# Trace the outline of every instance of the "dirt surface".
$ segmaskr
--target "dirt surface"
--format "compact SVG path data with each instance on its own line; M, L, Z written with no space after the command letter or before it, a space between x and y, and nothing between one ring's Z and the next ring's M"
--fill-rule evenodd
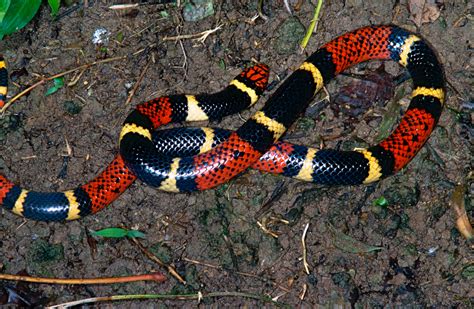
M3 209L0 224L0 269L5 273L15 274L25 270L29 275L73 278L129 275L160 271L168 276L167 282L82 286L27 285L26 294L44 297L49 305L96 296L123 294L188 294L218 292L238 292L257 295L258 300L242 296L203 298L201 306L266 306L269 297L291 306L338 305L380 307L392 305L473 307L472 248L455 228L455 216L448 203L457 182L467 183L466 206L472 221L472 171L473 7L470 1L445 1L439 18L416 29L405 1L325 1L317 31L312 37L305 53L310 53L335 36L364 25L393 23L420 33L437 51L449 82L446 108L437 127L427 145L403 171L372 186L322 187L252 171L215 190L190 194L165 194L137 182L109 207L100 213L69 223L48 223L25 221ZM1 120L0 169L9 178L29 189L51 191L71 189L93 178L117 154L117 138L123 121L134 105L157 96L174 93L214 92L220 89L254 59L270 65L274 87L305 59L295 44L284 40L283 31L302 34L312 18L314 7L305 0L291 19L282 1L268 1L264 9L268 19L251 20L257 12L256 1L226 1L216 6L214 15L197 22L183 22L180 10L173 7L145 6L122 12L108 10L104 2L96 2L91 7L71 12L57 21L52 21L47 6L42 7L38 16L24 29L0 42L0 48L8 62L12 80L9 97L37 81L37 75L48 76L100 59L129 55L127 59L93 66L78 74L66 75L65 82L78 81L49 96L43 96L51 84L41 85L15 103ZM385 119L399 119L406 97L377 103L350 117L345 112L326 103L316 115L306 115L289 131L287 140L301 144L348 148L376 143ZM147 234L142 243L186 278L187 285L181 284L162 267L151 261L132 243L124 239L98 239L94 253L85 231L117 226L137 229ZM115 302L113 306L197 306L197 300L178 300ZM202 43L189 39L164 41L165 37L198 33L220 25L224 25ZM327 87L332 100L344 85L349 87L361 77L340 76ZM92 42L93 32L104 27L110 34L108 43L100 46ZM214 126L236 129L244 122L235 115ZM301 238L307 224L306 245L310 275L304 271ZM368 74L379 66L379 61L352 68L351 73ZM395 96L409 93L412 84L408 80L394 89ZM148 63L148 67L129 105L125 103ZM402 72L396 64L388 63L385 69L394 76ZM256 107L240 114L246 119L264 103L265 97ZM388 207L373 204L379 198L386 198ZM281 194L262 209L273 193L280 190ZM3 281L0 286L15 287L15 283ZM67 144L72 148L72 155L67 158Z

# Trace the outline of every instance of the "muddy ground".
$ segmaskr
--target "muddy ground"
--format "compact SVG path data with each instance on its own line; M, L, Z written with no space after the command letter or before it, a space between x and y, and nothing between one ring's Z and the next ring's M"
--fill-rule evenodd
M238 292L257 295L255 300L244 296L203 298L201 306L268 306L269 296L282 304L307 307L332 304L377 307L401 305L473 308L473 255L469 245L455 228L455 215L448 205L456 183L467 183L466 206L472 221L472 173L473 6L471 1L444 1L439 17L416 28L405 1L353 1L324 1L317 32L312 36L305 54L315 51L321 44L345 32L365 25L393 23L419 33L431 43L443 64L448 81L447 106L429 142L409 165L398 174L371 186L322 187L252 171L217 189L191 194L165 194L137 182L109 207L97 214L70 223L44 223L24 220L3 209L0 224L0 267L3 273L15 274L24 271L31 275L74 278L105 276L120 276L161 271L169 278L165 283L146 282L98 286L57 286L30 284L21 288L31 299L46 298L42 303L54 304L96 296L123 294L188 294L218 292ZM26 28L4 39L0 46L13 74L9 97L37 81L38 75L48 76L97 60L125 55L129 58L90 67L81 74L66 75L65 82L77 81L49 96L44 95L51 84L41 85L15 103L3 117L0 134L1 172L28 189L50 191L71 189L93 178L117 154L117 138L123 121L134 105L157 96L174 93L214 92L222 88L244 67L256 59L271 65L273 87L256 107L214 125L235 130L266 100L280 82L306 58L291 39L299 38L311 20L314 6L305 0L291 18L282 1L265 1L264 12L268 18L251 21L257 12L256 1L225 1L215 6L215 14L196 22L183 21L181 8L153 6L118 12L107 9L106 1L95 1L91 7L76 10L53 22L46 5ZM377 102L354 114L324 103L324 94L316 98L322 105L321 112L304 116L287 134L287 140L296 143L348 148L376 143L382 134L382 125L397 119L405 107L411 84L408 80L396 87L387 102ZM85 231L117 226L137 229L147 234L142 243L185 278L188 284L183 285L126 239L98 239L94 253ZM116 302L113 306L197 306L197 300L178 300L173 295L171 300ZM338 76L327 88L333 101L344 86L353 87L365 77ZM189 39L164 41L165 37L198 33L219 26L223 27L209 36L204 43ZM108 43L99 46L92 43L92 35L100 27L110 32ZM380 62L371 62L352 69L350 73L366 75L378 68ZM305 273L301 237L307 223L306 245L310 274ZM396 64L390 63L385 67L391 78L403 72ZM129 105L126 100L148 63L148 67ZM3 281L2 286L15 287L15 283ZM68 142L73 152L66 160ZM274 200L269 199L275 191L282 191Z

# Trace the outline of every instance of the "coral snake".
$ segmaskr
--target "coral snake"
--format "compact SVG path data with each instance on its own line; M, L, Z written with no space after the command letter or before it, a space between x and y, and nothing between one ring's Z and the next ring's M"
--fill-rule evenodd
M271 96L265 105L237 130L232 132L219 129L201 128L184 128L155 131L158 126L174 122L206 120L218 120L255 103L265 88L268 80L268 68L264 65L257 65L242 72L223 91L209 95L175 95L158 98L138 105L126 119L120 135L120 153L95 179L73 190L49 193L29 191L16 185L0 174L0 204L18 215L35 220L50 221L73 220L103 209L120 195L137 177L147 184L170 192L188 192L212 188L229 180L250 167L320 184L335 185L367 184L397 172L409 162L423 146L437 123L443 107L445 94L442 68L433 51L420 37L396 26L384 25L364 27L342 35L327 43L307 58L299 68L293 72ZM277 141L305 109L319 90L336 75L350 66L370 59L391 59L399 63L408 70L413 82L410 104L398 125L389 137L371 148L343 151L311 148ZM0 107L4 102L7 90L7 74L5 63L1 58L0 65Z

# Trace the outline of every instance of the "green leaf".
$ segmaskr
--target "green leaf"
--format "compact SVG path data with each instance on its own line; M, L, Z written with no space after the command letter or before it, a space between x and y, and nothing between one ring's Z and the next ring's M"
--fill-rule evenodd
M51 9L51 15L56 16L59 10L60 2L60 0L48 0L49 5Z
M224 60L222 59L219 60L219 65L220 69L224 70L226 69L226 65Z
M10 5L11 0L0 0L0 23L2 22L5 15Z
M54 85L47 90L45 94L45 96L51 95L52 94L56 92L62 87L64 86L64 79L63 77L59 77L54 79L53 78Z
M122 238L126 237L133 238L145 238L145 234L137 230L129 230L121 228L107 228L97 231L92 231L91 234L95 236L98 236L108 238Z
M382 207L387 207L389 203L388 202L386 198L382 196L383 197L380 197L373 201L373 205L379 206Z
M146 238L146 235L143 233L137 230L130 230L128 231L126 236L132 238L144 238L142 239Z
M122 43L124 39L124 35L123 32L119 31L121 32L118 32L116 36L116 40L120 43Z
M21 29L34 17L38 10L42 0L14 0L9 6L0 25L0 41L4 35L7 35Z
M95 236L98 236L108 238L122 238L127 236L128 230L121 228L107 228L97 231L92 231L91 234Z

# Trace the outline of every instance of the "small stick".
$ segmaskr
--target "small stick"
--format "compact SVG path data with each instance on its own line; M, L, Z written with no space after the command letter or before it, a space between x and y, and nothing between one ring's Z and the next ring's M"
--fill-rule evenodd
M155 5L160 6L172 3L174 1L170 0L166 0L164 1L162 0L157 2L141 1L141 3L123 4L117 4L109 6L108 8L112 10L119 10L136 8L137 7L147 5ZM179 7L179 0L176 6L177 7Z
M66 137L64 137L66 146L66 154L65 154L61 156L68 157L72 157L73 153L72 148L69 143Z
M145 73L146 73L151 62L151 58L150 58L147 63L145 67L141 73L138 79L130 93L125 103L125 105L127 105L131 102L132 98L136 92L140 84L144 77Z
M243 276L259 279L265 282L268 282L274 285L280 289L288 293L292 292L288 289L289 288L284 287L273 281L273 279L267 278L260 275L257 275L245 272L237 271L232 271L233 274L237 274ZM193 264L200 265L215 269L222 270L224 269L220 266L218 266L203 262L183 257L183 260L189 262Z
M116 10L129 9L138 7L140 5L137 3L133 4L118 4L109 6L109 9Z
M293 15L293 12L292 11L289 3L288 0L284 0L284 4L287 11L290 15Z
M83 69L79 74L72 78L72 80L66 85L70 87L71 87L77 84L77 83L80 79L86 70L87 69Z
M267 234L268 234L273 237L276 238L280 237L275 233L269 230L265 225L258 221L257 220L257 225Z
M304 300L305 294L306 296L307 288L307 284L305 283L304 282L302 291L299 296L300 300Z
M89 298L46 307L47 309L64 308L68 308L74 306L82 305L88 303L93 303L118 300L155 299L184 300L197 300L199 301L205 298L226 297L238 297L255 299L275 305L280 307L291 308L291 307L283 303L272 300L269 296L254 294L239 292L217 292L205 293L200 292L193 294L143 294L121 295L116 295L110 296Z
M204 42L209 35L221 29L223 25L221 24L216 27L216 28L208 30L195 34L181 35L169 37L165 37L164 36L163 41L169 41L173 40L174 41L184 39L195 39L202 43Z
M301 42L300 44L301 52L305 49L313 32L314 32L317 27L318 22L319 20L319 16L323 0L318 0L318 3L315 9L314 13L313 18L311 21L305 36Z
M260 17L265 21L269 20L268 19L268 18L263 12L263 0L259 0L258 3L257 10L259 18Z
M305 241L306 235L309 227L309 223L307 223L304 229L301 241L302 241L303 251L303 262L305 270L305 271L309 276L310 272L309 269L309 265L307 261L307 251Z
M29 156L21 157L21 160L26 160L35 159L38 157L36 155L33 155Z
M93 284L110 284L131 282L142 281L150 281L163 282L167 279L164 275L158 272L154 272L156 273L119 277L90 278L79 279L51 278L37 277L17 275L5 274L0 274L0 280L22 281L27 282L37 283L58 284L80 285Z
M16 95L7 103L5 105L0 111L2 115L10 105L21 97L28 93L35 88L40 85L46 82L54 79L71 73L79 70L86 69L92 66L99 64L125 59L128 56L119 56L95 61L91 63L85 64L69 70L56 74L52 76L46 77L29 87L23 91Z
M167 264L160 260L160 259L150 252L148 250L137 238L130 238L129 240L133 242L149 259L155 262L162 267L166 268L169 273L178 280L181 284L186 284L186 282L177 272L173 267Z

